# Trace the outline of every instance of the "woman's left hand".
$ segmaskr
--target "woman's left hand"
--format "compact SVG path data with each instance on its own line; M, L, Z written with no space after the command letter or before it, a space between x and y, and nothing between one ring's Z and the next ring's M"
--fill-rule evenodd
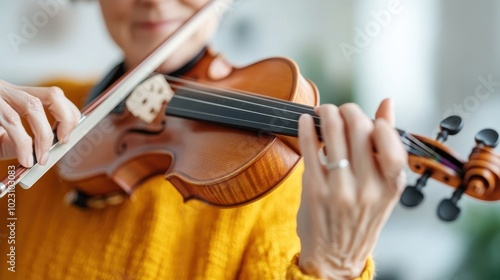
M321 105L317 110L321 123L322 138L327 152L326 156L328 164L322 164L318 156L318 141L311 116L305 115L299 119L299 140L305 163L302 198L297 220L302 249L299 261L299 268L307 274L328 279L353 279L360 275L376 243L381 231L400 196L406 179L404 171L407 156L400 139L394 128L394 119L390 100L384 100L379 107L375 122L366 116L357 105L347 104L338 108L333 105ZM350 164L346 167L339 167L338 163L346 158Z

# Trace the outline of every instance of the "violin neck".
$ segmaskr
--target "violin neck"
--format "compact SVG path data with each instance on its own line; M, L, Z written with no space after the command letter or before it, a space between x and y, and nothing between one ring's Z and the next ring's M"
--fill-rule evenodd
M169 115L203 121L207 121L237 128L283 135L298 137L298 120L301 114L309 114L313 116L318 137L321 141L320 121L313 107L288 101L252 94L244 94L237 92L211 89L209 92L205 89L187 88L176 89L174 97L170 101L165 114ZM408 135L404 130L396 129L404 143L407 141Z
M219 90L212 90L209 92L201 89L183 88L177 90L174 96L170 101L167 107L166 114L179 117L211 122L238 128L243 129L298 137L298 120L300 116L305 113L316 116L315 121L316 122L318 135L320 135L319 126L319 120L314 111L313 107L292 102L268 97L229 91Z

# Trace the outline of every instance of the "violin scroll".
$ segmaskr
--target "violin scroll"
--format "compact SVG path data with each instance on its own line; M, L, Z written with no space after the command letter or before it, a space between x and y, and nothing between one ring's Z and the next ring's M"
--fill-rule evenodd
M460 208L456 205L464 193L476 198L489 201L500 200L500 157L494 152L494 148L497 146L499 137L497 132L491 129L484 129L475 135L476 145L469 156L468 162L464 164L463 171L463 183L454 192L451 198L442 200L438 207L438 217L445 221L453 221L457 219L460 213Z
M400 201L404 206L414 207L420 204L424 199L423 188L431 178L455 189L450 198L442 200L438 207L437 212L438 217L445 221L452 221L458 218L461 211L457 204L464 194L480 200L489 201L500 200L500 155L495 152L494 148L498 145L500 137L498 133L491 129L484 129L475 136L476 145L472 150L467 161L462 160L449 148L442 143L447 140L448 136L457 134L463 126L462 119L457 116L451 116L442 121L440 125L441 130L435 140L417 135L402 134L403 141L409 153L408 161L410 169L421 176L413 186L408 186L402 194Z
M499 136L497 132L491 129L485 129L476 134L476 144L469 157L469 161L464 166L464 182L468 189L469 189L475 194L477 198L491 201L496 200L500 200L500 156L495 153L494 149L498 144Z
M448 138L448 136L458 134L463 127L463 120L458 116L450 116L440 122L440 131L437 136L435 141L419 136L414 136L415 140L409 139L410 143L410 147L414 150L415 154L410 151L409 159L410 167L415 173L422 174L414 186L407 186L403 193L400 201L404 206L411 207L417 206L423 201L424 197L422 190L425 186L429 178L433 178L446 184L451 184L455 186L459 184L456 175L455 177L456 170L442 166L438 160L442 154L450 154L450 157L457 158L451 155L451 151L442 145ZM461 165L460 163L456 164L458 160L454 160L456 165ZM426 155L431 157L422 157ZM415 147L411 147L413 143Z

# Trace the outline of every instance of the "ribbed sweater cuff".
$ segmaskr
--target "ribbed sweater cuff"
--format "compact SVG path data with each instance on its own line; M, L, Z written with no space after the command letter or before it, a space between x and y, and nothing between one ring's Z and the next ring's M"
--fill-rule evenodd
M306 275L299 269L298 265L299 255L301 254L296 254L293 258L290 264L287 269L287 280L318 280L320 279L312 276ZM373 279L374 274L375 270L375 267L373 259L369 257L366 262L364 269L360 276L352 280L369 280Z

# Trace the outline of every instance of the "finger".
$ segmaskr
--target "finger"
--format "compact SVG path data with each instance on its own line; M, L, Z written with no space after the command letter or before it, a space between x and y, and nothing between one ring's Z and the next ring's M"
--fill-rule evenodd
M407 154L403 146L400 138L394 129L383 119L377 119L375 122L374 134L373 136L374 144L377 150L378 164L384 178L391 186L396 188L397 193L401 192L404 184L404 167L407 161Z
M49 154L49 150L53 143L53 132L45 114L41 100L21 90L12 89L8 94L4 95L5 101L22 117L26 118L34 135L35 143L35 151L37 160L41 165L45 165L48 159Z
M8 135L6 131L3 127L0 126L0 160L7 159L16 158L16 154L15 145L14 143Z
M56 131L58 140L62 143L67 143L68 141L69 136L74 129L78 124L79 121L81 117L80 111L77 112L79 113L73 113L73 117L72 121L68 120L69 121L61 121L62 117L58 117L56 118L57 122Z
M320 117L321 129L323 141L326 147L327 154L326 155L328 163L335 163L343 159L348 159L348 150L345 135L344 126L344 122L340 113L338 107L331 104L326 104L319 107L317 111Z
M76 126L81 118L81 114L77 107L68 99L65 96L63 91L57 87L21 87L17 87L27 92L40 99L42 103L49 111L58 123L57 126L57 136L59 141L66 143L70 133Z
M376 119L381 118L385 119L390 125L394 127L395 125L395 119L393 107L393 103L392 99L388 98L382 101L376 113Z
M233 69L231 65L220 55L217 55L211 63L208 70L208 74L209 78L216 80L219 80L225 78L230 75Z
M301 150L302 156L304 157L305 171L313 177L311 178L317 178L322 183L324 183L324 177L321 164L319 161L317 148L319 144L313 120L310 115L304 114L299 119L299 125L298 129L299 133L299 142Z
M25 130L22 124L19 114L13 109L0 97L0 125L5 131L1 136L2 154L1 157L6 158L16 156L20 164L26 167L32 167L34 161L33 156L32 139Z
M373 172L374 164L372 159L373 149L371 138L373 130L373 123L362 111L358 106L352 103L341 105L339 109L345 124L348 137L347 145L348 145L350 157L353 167L353 171L357 176L368 175Z

